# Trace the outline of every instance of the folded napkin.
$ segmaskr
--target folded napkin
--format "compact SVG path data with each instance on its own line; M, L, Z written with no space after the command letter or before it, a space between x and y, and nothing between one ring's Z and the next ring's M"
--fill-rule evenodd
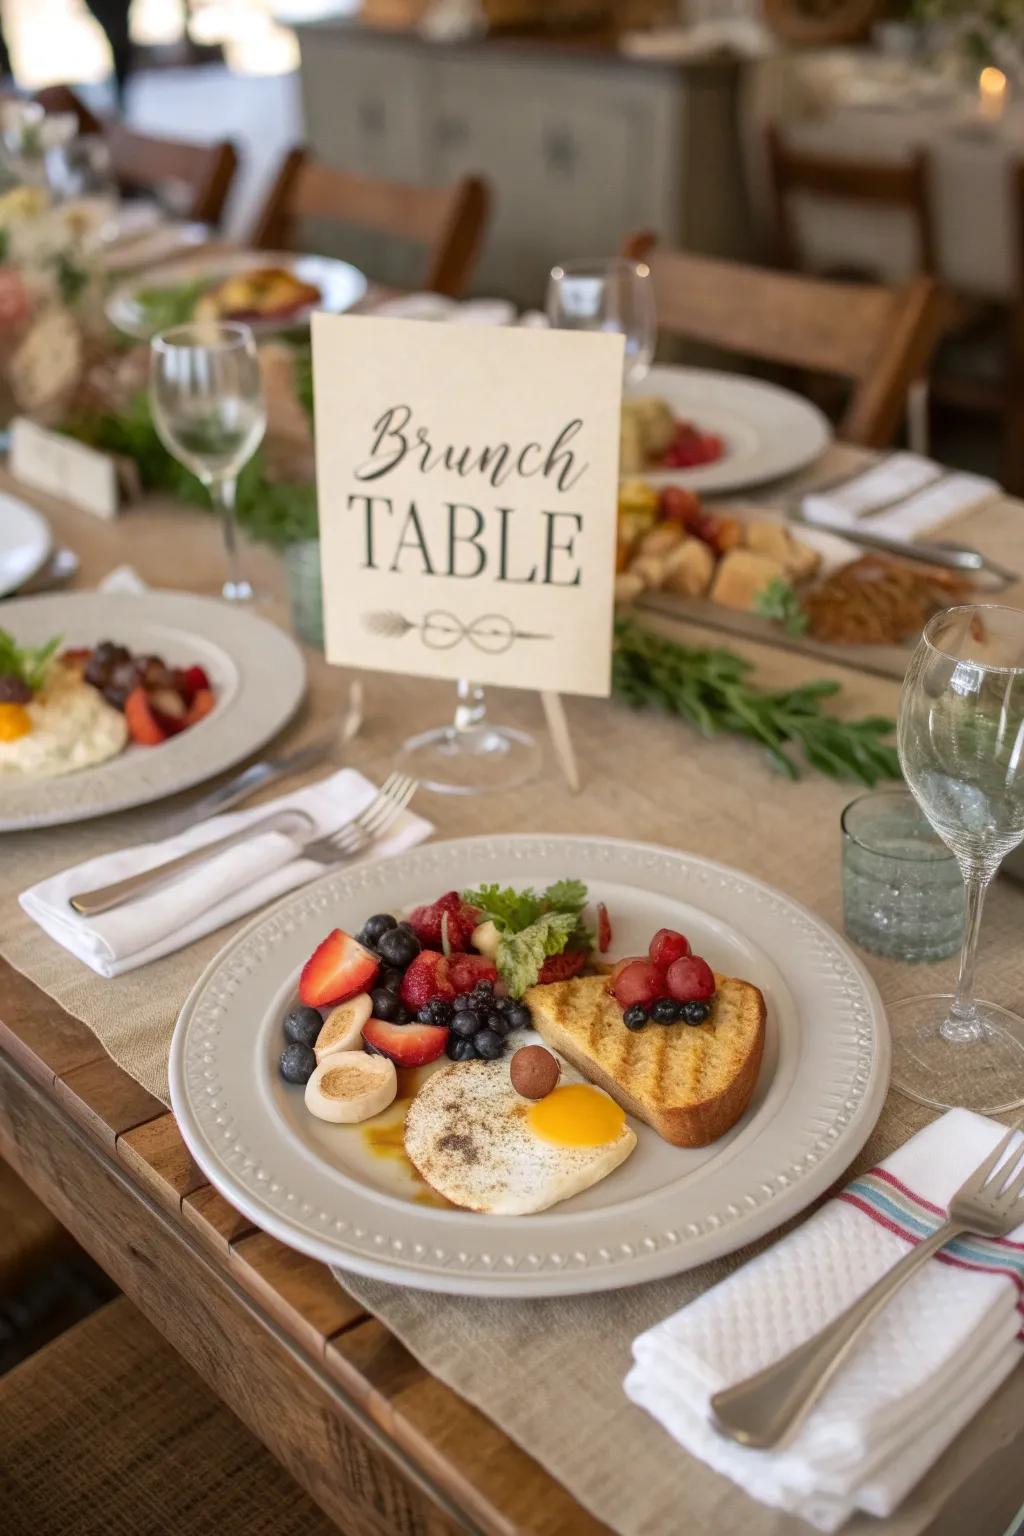
M895 538L911 540L999 493L997 483L985 477L964 472L947 471L926 457L908 452L894 453L864 473L830 491L809 492L802 501L802 511L808 521L853 527Z
M887 1517L1023 1356L1024 1225L1000 1241L965 1236L925 1264L879 1315L802 1425L785 1445L766 1452L742 1447L717 1433L709 1421L709 1398L791 1351L843 1311L906 1253L908 1246L940 1225L952 1194L1006 1132L1003 1125L964 1110L952 1110L926 1128L878 1167L849 1185L797 1229L676 1314L634 1340L634 1365L624 1383L628 1397L652 1414L681 1445L760 1501L801 1517L823 1531L836 1531L856 1509Z
M353 769L343 769L322 781L251 809L204 820L178 836L98 856L36 884L19 897L23 910L54 939L104 977L114 977L184 947L208 933L262 907L324 872L324 865L299 856L299 842L335 831L354 817L372 800L377 788ZM283 831L261 832L139 899L87 920L69 907L70 896L132 875L287 809L303 811L314 820L314 830L300 824L295 837ZM374 859L398 853L424 840L433 830L429 823L408 811L399 816L385 837L373 844L367 856Z

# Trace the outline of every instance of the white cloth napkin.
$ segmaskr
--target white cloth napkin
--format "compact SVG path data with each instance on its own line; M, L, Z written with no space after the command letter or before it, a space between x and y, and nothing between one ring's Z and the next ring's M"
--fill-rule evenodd
M114 977L184 947L208 933L262 907L324 872L324 865L299 856L299 842L337 830L371 801L377 788L353 769L343 769L322 781L251 809L204 820L176 837L99 856L37 883L19 897L23 910L54 939L104 977ZM314 820L314 830L301 829L295 837L280 831L261 832L145 896L93 918L78 916L69 905L70 896L132 875L288 808L301 810ZM368 856L375 859L398 853L424 840L433 831L431 824L408 811L398 818L384 838L372 845Z
M862 474L830 491L810 492L803 498L802 509L808 521L852 527L859 526L868 531L909 541L999 493L997 483L985 477L964 472L949 472L926 457L908 452L897 452ZM897 506L887 505L901 497Z
M887 1517L1020 1360L1024 1277L1024 1224L998 1243L968 1236L924 1265L884 1310L788 1444L768 1452L741 1447L717 1433L710 1423L708 1401L716 1391L746 1378L803 1342L851 1304L907 1252L908 1230L924 1236L940 1223L952 1194L1005 1133L1005 1126L964 1110L952 1110L918 1134L869 1175L856 1180L797 1229L682 1310L634 1340L634 1365L624 1383L629 1398L652 1414L681 1445L757 1499L805 1519L823 1531L836 1531L856 1509Z

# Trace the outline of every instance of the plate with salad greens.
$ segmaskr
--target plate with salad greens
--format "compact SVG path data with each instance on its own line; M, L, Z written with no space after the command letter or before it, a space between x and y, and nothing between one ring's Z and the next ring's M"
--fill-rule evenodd
M502 834L423 844L394 857L341 866L289 895L234 936L200 975L177 1021L168 1064L173 1111L191 1154L216 1189L264 1231L336 1268L417 1288L457 1294L524 1297L604 1291L668 1276L748 1244L801 1211L839 1176L869 1136L887 1093L889 1046L882 1001L862 963L834 930L774 887L707 858L625 839ZM604 1119L617 1078L591 1080L581 1059L561 1060L559 1085L525 1091L516 1065L523 1048L552 1043L544 1021L552 994L595 1008L627 1066L637 1052L655 1064L675 1034L727 1027L714 1007L667 1022L659 1001L642 1028L615 1012L628 971L655 969L655 947L668 939L722 989L743 985L763 998L763 1049L752 1070L749 1100L734 1123L706 1145L673 1144L620 1098L613 1128ZM432 1118L450 1177L473 1182L482 1198L465 1199L420 1158L423 1127ZM568 1116L540 1125L531 1104ZM578 1179L583 1164L600 1153L601 1165Z
M116 328L135 339L147 340L158 332L203 318L245 322L260 336L305 326L314 310L340 313L355 305L366 291L367 279L355 266L335 258L280 252L220 252L196 256L135 275L113 288L106 302L107 317Z

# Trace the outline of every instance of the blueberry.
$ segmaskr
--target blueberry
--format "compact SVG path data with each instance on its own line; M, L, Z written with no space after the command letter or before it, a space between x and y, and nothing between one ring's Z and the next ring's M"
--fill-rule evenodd
M400 992L404 971L396 967L386 966L380 970L376 979L377 988L385 988L396 993Z
M460 1036L453 1032L449 1037L446 1048L447 1055L451 1060L460 1061L475 1059L477 1054L473 1040Z
M464 1008L452 1014L451 1029L455 1034L469 1039L481 1029L481 1020L479 1014L473 1009Z
M645 1007L641 1004L637 1003L626 1009L623 1016L623 1020L627 1028L631 1030L639 1030L646 1026L648 1016Z
M515 1002L505 1011L505 1017L510 1029L528 1028L532 1022L532 1017L529 1007L521 1002Z
M497 1012L491 1012L483 1021L484 1027L491 1030L503 1039L509 1033L511 1028L505 1015Z
M399 1000L398 1005L393 1015L392 1022L399 1024L405 1024L411 1021L412 1015L409 1009Z
M382 959L390 966L404 968L410 965L420 951L421 947L418 940L410 930L403 928L395 928L384 933L378 942L377 949Z
M666 997L655 1001L650 1010L650 1017L658 1023L669 1024L677 1022L681 1015L681 1006L674 998Z
M454 999L452 1006L456 1012L475 1008L475 1000L470 994L461 994Z
M288 1082L304 1086L317 1066L315 1055L309 1047L298 1042L292 1042L285 1047L279 1059L279 1069L282 1077Z
M396 992L378 985L370 994L373 1012L374 1016L384 1021L395 1022L399 1010L402 1006L399 996Z
M504 1048L504 1043L500 1036L493 1030L489 1028L483 1028L472 1039L472 1043L478 1055L485 1060L494 1060L502 1055Z
M418 1015L420 1022L432 1025L446 1026L451 1022L453 1011L450 1002L444 998L438 997L431 1000L420 1009Z
M513 1000L507 996L499 997L494 1000L494 1009L500 1013L505 1013L514 1006Z
M383 934L395 928L396 924L395 918L389 914L381 913L370 917L364 924L358 941L369 947L376 947Z
M478 998L488 997L493 994L494 986L493 980L483 979L476 983L473 989L474 995Z
M322 1026L322 1015L315 1009L302 1005L297 1005L285 1016L283 1027L285 1037L288 1042L310 1048L314 1045Z
M679 1016L685 1023L692 1025L702 1024L709 1016L711 1012L711 1005L708 1001L691 1000L680 1005Z

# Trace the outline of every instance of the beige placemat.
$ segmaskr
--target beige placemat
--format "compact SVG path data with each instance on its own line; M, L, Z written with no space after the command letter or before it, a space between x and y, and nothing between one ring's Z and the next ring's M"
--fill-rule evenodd
M673 1280L600 1297L527 1303L437 1297L346 1277L345 1285L400 1336L425 1367L480 1407L602 1519L628 1536L657 1536L676 1531L777 1536L806 1528L756 1504L676 1448L620 1391L632 1337L743 1260L744 1253ZM442 836L521 830L621 836L654 841L737 865L773 883L841 927L838 814L857 790L809 771L796 785L776 776L758 747L728 739L706 741L670 718L632 713L615 704L573 700L567 706L584 783L582 795L568 794L549 756L543 779L510 795L457 801L424 796L423 806ZM101 850L154 837L179 804L169 802L101 821L5 837L0 844L0 954L90 1028L121 1067L167 1102L166 1057L177 1011L193 982L234 929L229 928L137 972L102 980L41 933L21 912L15 898L26 885ZM452 691L439 684L369 675L367 727L345 758L371 776L387 771L400 738L446 717ZM913 1536L999 1433L1008 1436L1024 1419L1024 1372L1018 1372L885 1529L897 1536ZM980 971L985 994L998 1002L1019 1004L1024 987L1024 891L1002 882L992 893L983 930ZM172 541L207 584L219 567L216 533L191 514L174 513L173 521L151 518L100 536L147 575L154 569L135 552L169 557ZM733 648L754 657L765 684L788 685L831 674L844 685L839 708L852 714L896 712L897 685L778 651L734 641ZM291 742L316 734L341 711L348 679L311 656L309 706L289 734ZM885 997L949 988L955 963L912 968L867 958ZM892 1094L861 1164L882 1157L923 1123L924 1113ZM492 711L511 723L542 731L540 702L527 694L495 693ZM272 562L256 560L257 580L280 582ZM708 634L675 627L679 637L707 645ZM849 1529L879 1530L877 1522L855 1521Z

